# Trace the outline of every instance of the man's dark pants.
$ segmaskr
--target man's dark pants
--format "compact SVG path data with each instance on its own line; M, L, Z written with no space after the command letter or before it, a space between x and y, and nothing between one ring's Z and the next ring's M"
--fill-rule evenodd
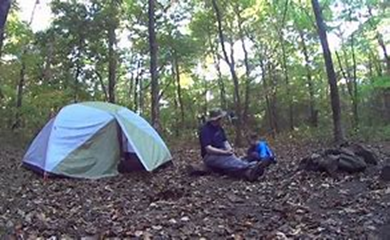
M253 162L247 162L242 160L238 158L234 155L213 155L207 154L203 159L206 166L210 168L210 169L214 171L223 173L231 176L240 177L244 176L246 170L250 167L257 163Z

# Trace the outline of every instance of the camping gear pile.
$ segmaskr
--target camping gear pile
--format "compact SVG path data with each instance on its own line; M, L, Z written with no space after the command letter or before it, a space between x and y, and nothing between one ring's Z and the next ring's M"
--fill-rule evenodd
M344 171L349 173L353 173L360 172L365 170L369 164L373 165L377 165L378 161L377 157L374 153L364 146L359 144L344 144L338 148L328 149L318 153L314 153L309 157L302 159L299 165L298 170L316 171L320 171L325 172L332 176L333 176L339 171Z
M120 159L130 155L135 155L130 161L140 161L133 166L140 165L149 172L170 161L172 157L166 145L159 135L147 121L127 108L109 103L97 102L85 102L66 106L61 109L57 115L49 121L33 141L23 159L23 164L32 169L45 174L50 174L70 177L94 179L117 175Z

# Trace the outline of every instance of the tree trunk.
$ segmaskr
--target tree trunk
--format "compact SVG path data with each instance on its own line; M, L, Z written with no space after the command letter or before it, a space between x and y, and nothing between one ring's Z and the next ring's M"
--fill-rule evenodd
M328 79L330 90L331 104L333 115L334 134L334 138L336 143L340 143L344 141L344 136L342 127L340 102L338 89L336 75L334 70L332 58L328 43L325 23L324 23L320 6L318 0L311 0L313 9L315 16L317 25L317 29L319 37L321 42Z
M116 43L116 37L114 24L110 24L110 26L108 30L108 53L109 57L108 70L109 79L108 84L108 90L109 102L114 103L115 103L115 95L116 75L117 61L114 47Z
M139 96L138 98L139 106L138 110L140 114L142 114L146 111L144 111L145 105L145 94L144 89L146 92L146 88L145 90L143 84L144 84L144 80L145 79L141 78L139 80ZM158 129L156 128L156 130L160 130Z
M129 88L128 93L129 101L133 100L132 99L132 98L134 91L134 86L135 76L134 71L131 71L130 75L129 84ZM132 104L130 108L133 109L134 107Z
M390 57L388 54L387 50L386 45L383 39L383 35L378 31L377 26L374 26L370 20L370 25L375 29L376 33L376 37L379 45L382 50L385 60L384 58L386 65L386 73L389 77L390 75ZM387 88L382 91L383 107L384 116L387 122L390 120L390 92ZM379 72L378 76L382 76L382 64L378 63L378 72ZM368 11L370 17L373 17L372 12L372 10L369 6Z
M42 77L43 81L49 84L51 83L52 79L52 66L54 50L54 41L53 37L51 37L47 47L47 56L46 54L45 64Z
M368 79L372 79L373 73L374 72L373 69L373 61L374 61L372 56L370 53L368 56L368 67L369 71L368 75Z
M16 129L20 127L20 120L21 122L20 115L20 110L22 106L23 96L23 90L25 82L25 77L26 65L24 60L21 60L21 65L19 82L17 88L17 93L16 110L15 121L12 127L12 129ZM23 52L23 54L24 56L25 52Z
M78 102L79 95L78 90L79 92L79 86L78 77L80 76L81 72L82 71L80 61L81 63L81 53L83 52L83 48L84 36L82 35L78 36L80 37L78 47L78 51L77 53L75 62L76 66L76 70L74 78L74 93L73 100L74 102Z
M311 126L316 127L318 126L317 112L315 109L315 105L314 88L313 84L312 73L310 67L310 63L309 56L306 43L304 34L302 30L299 30L299 33L301 40L302 51L305 59L305 66L306 70L307 82L309 97L310 122Z
M157 63L157 46L155 30L155 21L154 17L155 5L155 0L149 0L148 13L149 18L148 27L149 36L150 58L150 63L151 85L151 119L153 127L158 131L161 129L159 115L159 86L158 82Z
M374 64L375 62L375 68L378 76L381 76L379 77L383 76L383 71L381 61L379 58L379 56L378 56L373 53L372 54L373 58L375 59Z
M181 127L184 127L185 112L184 111L184 103L182 97L182 90L180 80L180 72L178 58L176 51L174 50L173 56L174 54L174 62L175 76L177 85L177 89L178 103L180 108L181 122Z
M345 69L344 69L342 64L341 59L337 51L335 52L336 56L340 69L344 79L346 80L346 82L348 93L352 107L353 117L353 125L354 129L357 129L358 125L358 104L357 100L358 96L357 90L356 62L354 49L353 44L353 39L351 45L353 64L352 68L353 70L353 74L351 77L350 71L351 67L349 66L347 53L344 50Z
M11 0L4 0L0 1L0 59L2 55L3 39L4 41L5 26L7 18L11 4Z
M139 88L140 90L139 84L140 86L139 81L140 83L139 79L138 74L135 79L134 90L133 100L134 108L134 112L138 112L139 110L138 94Z
M233 58L229 60L229 56L228 55L224 44L225 42L222 26L222 19L220 11L217 3L216 0L212 0L213 7L216 14L217 23L218 27L218 33L225 60L229 67L229 68L232 78L234 86L234 91L235 109L237 117L238 118L235 123L236 136L235 141L236 145L240 145L242 136L241 135L241 127L242 129L241 123L242 119L241 118L242 115L241 110L241 103L239 89L239 81L237 76L235 70L234 58Z
M215 53L214 56L215 66L217 70L218 76L218 83L220 90L220 107L223 109L227 109L227 108L226 89L220 66L221 64L221 59L217 53Z
M23 94L23 90L25 81L25 77L26 65L24 61L23 60L21 64L20 75L19 84L18 84L16 108L20 108L22 106Z
M211 40L210 36L208 36L209 43L211 51L213 57L214 65L217 71L218 79L218 84L220 92L220 106L222 109L226 109L227 108L227 104L226 95L225 85L223 81L222 75L220 67L220 58L218 52L218 42L215 47L214 49L214 45Z
M242 26L243 21L241 17L240 10L239 10L237 5L235 5L235 10L237 17L238 21L238 25L239 35L241 42L244 55L245 75L246 76L245 83L245 96L244 103L243 118L243 122L246 126L247 124L249 112L250 90L250 86L251 82L250 73L251 71L249 61L248 52L245 44L244 33Z
M287 59L285 45L282 31L280 30L279 34L281 46L282 48L282 55L283 63L282 61L284 71L286 88L287 92L287 96L289 100L288 103L289 111L288 109L289 123L289 127L290 131L293 131L294 129L294 125L293 106L293 100L290 87L289 75L287 65Z
M264 92L264 96L266 104L266 109L268 120L269 127L271 131L272 136L274 137L275 130L274 127L274 123L271 108L271 103L270 105L268 86L266 76L266 67L265 67L263 58L261 56L260 61L260 66L262 71L261 73L263 84Z
M175 132L175 136L178 137L180 136L180 131L181 127L179 121L177 117L174 118L175 123L174 132ZM176 110L179 106L178 105L178 101L176 97L174 97L174 106ZM175 77L174 75L173 77Z
M373 21L369 21L369 22L372 28L373 27L376 32L376 37L379 45L383 52L383 54L385 58L386 65L387 71L387 73L390 77L390 56L388 55L386 46L383 40L383 35L378 31L377 26L374 26L372 22ZM368 9L368 12L371 18L373 18L372 10L370 6Z
M207 116L208 112L208 103L207 94L209 89L207 81L204 78L203 82L204 80L204 91L202 92L202 96L204 100L203 109L203 115L206 116Z
M104 101L108 101L109 97L108 98L108 93L105 85L103 81L103 78L100 73L96 70L95 69L95 73L97 76L103 92L104 96Z
M136 105L136 96L135 96L137 92L138 83L138 79L140 75L141 60L139 59L140 60L136 60L137 68L136 66L135 75L133 70L131 81L130 83L129 96L130 99L133 98L133 103L132 107L133 111L136 111L137 106ZM142 74L142 71L141 72Z
M390 77L390 56L388 55L386 46L384 42L382 34L381 34L378 32L377 34L378 42L383 52L383 54L385 58L387 72L387 76L388 74Z
M354 40L354 35L352 35L351 38L351 49L352 53L353 69L353 76L352 80L353 94L352 100L353 110L354 122L354 126L355 130L358 128L359 124L359 118L358 107L359 101L358 103L359 98L358 94L357 75L357 67L355 51Z
M274 129L273 135L279 133L279 128L277 108L277 80L275 74L274 76L275 68L271 62L269 65L268 63L268 71L270 75L271 87L271 92L270 107L272 115L273 125L273 131Z
M79 98L79 85L78 78L80 75L81 71L81 67L79 63L77 63L76 66L76 71L74 79L74 93L73 100L75 103L78 102ZM78 59L77 62L79 62Z
M1 61L3 45L5 29L5 26L7 18L11 4L11 0L3 0L1 1L0 2L0 64L1 66ZM4 99L4 95L0 85L0 99Z

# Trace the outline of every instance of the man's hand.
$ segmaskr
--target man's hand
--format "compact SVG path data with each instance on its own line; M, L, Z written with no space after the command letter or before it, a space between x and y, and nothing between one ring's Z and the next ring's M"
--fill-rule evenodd
M226 155L233 155L234 154L234 150L231 148L226 150L225 149Z
M232 148L226 149L221 149L213 147L210 145L209 144L206 148L206 150L208 154L223 155L232 155L234 154L234 150Z

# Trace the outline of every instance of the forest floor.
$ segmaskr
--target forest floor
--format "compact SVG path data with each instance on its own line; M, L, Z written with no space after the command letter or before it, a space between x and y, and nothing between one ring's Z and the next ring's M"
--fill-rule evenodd
M54 236L66 238L92 237L89 239L97 239L101 237L114 237L136 239L307 239L390 239L390 185L378 180L380 167L390 161L390 142L379 142L367 144L381 159L379 166L372 166L363 173L351 175L339 173L337 178L330 178L324 174L312 172L295 172L299 160L325 145L320 143L276 142L273 146L278 158L278 164L271 167L259 181L252 183L212 174L208 176L196 177L189 177L185 169L187 164L200 161L198 150L177 147L172 151L174 158L174 165L152 174L131 174L98 180L52 179L45 180L20 166L23 150L3 141L0 146L0 236L9 236L16 234L33 239L40 237L48 238Z

